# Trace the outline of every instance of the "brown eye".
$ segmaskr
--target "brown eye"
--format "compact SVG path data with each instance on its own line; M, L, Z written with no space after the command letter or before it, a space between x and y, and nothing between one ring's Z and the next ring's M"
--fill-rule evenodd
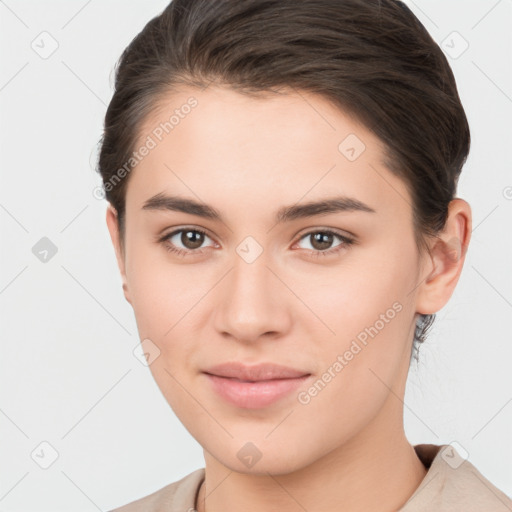
M329 249L333 241L334 236L330 233L319 232L309 235L312 242L312 246L316 249L320 250L324 250Z
M181 255L189 254L190 255L198 254L202 253L203 245L206 238L211 238L203 231L196 228L183 228L164 236L160 241L168 251Z
M198 248L204 243L205 234L201 232L194 230L182 230L180 239L181 243L185 246L185 248L193 250Z
M350 238L330 230L318 230L307 233L301 237L300 241L305 240L309 241L310 248L309 249L309 253L313 256L325 256L332 255L345 248L347 248L355 242ZM333 243L336 238L341 241L333 247Z

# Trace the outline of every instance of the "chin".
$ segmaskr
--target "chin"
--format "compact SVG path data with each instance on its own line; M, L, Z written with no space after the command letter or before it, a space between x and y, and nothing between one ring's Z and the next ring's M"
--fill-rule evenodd
M228 443L222 444L212 441L212 450L208 449L208 443L202 445L207 447L205 451L205 457L213 457L224 466L230 470L238 473L254 475L285 475L301 469L315 461L321 454L317 458L311 450L311 442L307 442L308 450L303 449L304 442L297 440L289 445L283 445L282 441L277 439L275 443L270 440L263 440L269 431L267 429L264 434L258 438L248 436L232 439ZM232 458L226 454L233 454ZM251 438L256 440L249 442Z

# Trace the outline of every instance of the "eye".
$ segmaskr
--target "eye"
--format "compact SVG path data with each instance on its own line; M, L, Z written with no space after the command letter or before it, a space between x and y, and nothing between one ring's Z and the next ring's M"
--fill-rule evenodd
M197 228L181 228L170 233L162 237L159 242L163 244L167 251L174 253L180 257L200 255L204 253L202 246L206 238L210 238L204 230ZM309 240L312 249L308 249L312 257L327 256L332 255L355 243L353 239L329 229L322 230L310 231L302 236L297 244L303 240ZM341 242L331 248L334 238L338 238Z
M172 252L180 256L185 256L193 253L196 254L202 254L201 246L204 242L205 238L209 238L205 231L197 228L182 228L164 236L159 240L169 252ZM179 244L183 244L184 248L180 248Z
M354 240L331 230L318 230L316 231L311 231L302 236L299 240L309 240L312 248L311 252L311 256L315 257L332 255L353 244ZM332 248L331 248L334 238L338 238L341 242Z

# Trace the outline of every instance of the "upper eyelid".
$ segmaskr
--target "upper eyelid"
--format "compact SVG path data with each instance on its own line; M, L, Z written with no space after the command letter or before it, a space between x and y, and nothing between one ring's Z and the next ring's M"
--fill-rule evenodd
M354 239L356 235L354 235L349 232L341 230L336 228L324 227L320 227L316 228L315 227L311 228L306 228L307 230L296 235L300 239L312 233L323 232L329 232L334 234L343 238L347 238Z

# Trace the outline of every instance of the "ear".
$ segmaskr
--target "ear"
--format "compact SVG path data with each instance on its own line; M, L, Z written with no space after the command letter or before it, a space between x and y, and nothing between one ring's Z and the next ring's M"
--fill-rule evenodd
M125 256L121 246L117 210L109 203L106 213L106 219L107 225L115 252L118 265L123 283L123 289L126 300L131 304L131 300L129 294L128 286L125 268Z
M472 225L471 209L468 203L460 198L455 198L448 205L448 216L443 231L439 234L439 238L435 238L430 246L430 254L425 256L422 279L416 297L416 312L422 314L432 314L442 309L452 295L462 270L471 235Z

